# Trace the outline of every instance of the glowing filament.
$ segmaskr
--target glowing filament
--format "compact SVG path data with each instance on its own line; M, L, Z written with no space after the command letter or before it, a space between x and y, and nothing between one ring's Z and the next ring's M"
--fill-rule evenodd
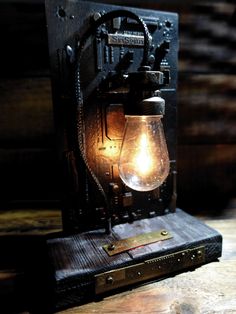
M119 174L124 183L131 188L138 191L149 191L154 189L161 185L169 174L169 158L160 116L127 116L127 120L119 160Z

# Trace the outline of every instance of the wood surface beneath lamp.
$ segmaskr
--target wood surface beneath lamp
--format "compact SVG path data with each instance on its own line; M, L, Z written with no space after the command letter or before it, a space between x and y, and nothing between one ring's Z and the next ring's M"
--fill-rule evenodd
M219 231L223 236L223 255L219 262L215 262L202 266L194 271L190 271L156 282L110 297L106 298L100 302L95 302L63 311L59 314L100 313L106 314L111 313L130 313L134 314L141 313L163 313L174 314L179 313L183 314L214 313L236 313L236 235L235 231L236 227L236 218L232 219L204 219L205 223Z
M59 313L64 314L95 313L131 313L135 314L140 313L166 313L170 314L179 313L235 313L236 309L236 280L236 260L232 261L216 262L204 266L192 272L187 272L171 278L145 286L105 299L98 303L90 303L86 305L64 311Z
M105 314L112 313L130 313L134 314L141 313L165 313L169 314L182 313L210 313L236 313L236 208L231 210L230 216L228 215L229 210L219 218L200 217L204 222L218 231L223 235L223 254L219 262L215 262L202 266L194 271L190 271L156 282L151 283L147 285L105 298L99 302L92 302L84 305L59 312L60 314L99 313ZM19 234L19 225L22 231L24 225L31 225L31 231L20 232L22 234L41 234L37 227L42 221L48 221L48 230L45 222L43 233L57 231L60 229L60 211L41 210L37 211L22 210L18 212L6 212L1 214L0 219L0 240L2 241L6 236ZM14 302L16 306L13 313L22 314L29 314L22 305L18 309L19 295L17 300L16 292L14 289L14 283L24 275L12 266L10 269L1 265L0 278L0 294L1 300L8 300L8 312L4 312L0 311L2 313L10 313ZM9 221L7 229L5 224L6 220ZM34 232L33 229L34 224L36 228ZM23 297L27 300L27 294Z

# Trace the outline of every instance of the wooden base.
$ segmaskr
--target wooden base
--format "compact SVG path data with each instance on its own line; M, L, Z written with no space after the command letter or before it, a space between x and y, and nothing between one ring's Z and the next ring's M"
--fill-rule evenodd
M169 276L176 272L182 272L186 270L215 260L221 256L222 246L222 238L219 233L202 222L179 209L174 213L170 213L166 215L119 225L114 227L110 236L106 235L102 229L69 236L60 236L47 239L46 244L47 258L42 262L42 251L40 260L41 266L37 267L33 262L34 270L37 269L37 273L30 276L37 285L30 285L35 287L32 296L34 301L32 305L35 312L46 311L54 311L84 303L104 297L107 293L96 295L97 276L104 276L103 283L112 286L107 290L110 294L120 291L120 286L123 290L144 282ZM139 247L110 257L103 248L104 244L112 243L116 240L132 237L139 234L155 231L156 230L165 229L172 234L173 238ZM161 272L157 269L160 264L153 264L158 267L153 269L154 276L146 278L142 272L134 268L152 260L161 262L161 269L165 268L165 272ZM136 272L138 280L129 281L130 269ZM204 258L196 256L200 247L204 249ZM119 285L120 276L124 276L123 283L127 280L127 284ZM178 257L182 253L187 254L185 261ZM112 274L113 282L106 280ZM172 267L178 262L179 267ZM118 271L118 277L113 274ZM36 253L40 253L39 247ZM47 292L44 287L48 287Z

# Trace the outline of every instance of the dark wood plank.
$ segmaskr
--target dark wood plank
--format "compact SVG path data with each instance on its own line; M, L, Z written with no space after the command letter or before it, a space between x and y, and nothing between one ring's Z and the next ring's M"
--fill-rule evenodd
M61 314L94 313L136 313L198 313L211 313L215 312L224 313L234 313L236 309L236 304L235 300L236 294L236 273L235 269L236 263L234 260L229 262L214 263L202 267L194 272L182 274L175 277L130 291L122 294L105 299L98 303L92 303L79 307L60 312Z
M53 116L53 112L51 96L51 83L49 78L41 77L36 78L28 77L29 78L7 79L0 79L0 147L54 147L55 145Z
M201 267L191 272L184 273L128 291L106 298L98 302L94 302L78 307L71 308L60 312L61 314L94 313L151 313L211 313L212 309L217 312L222 313L234 313L236 309L236 235L235 231L236 227L236 208L231 211L230 219L223 216L219 219L201 218L205 223L219 231L223 236L223 255L219 262L214 262ZM0 218L0 237L4 237L8 234L34 233L38 234L46 232L58 230L60 227L60 211L39 210L37 213L35 210L24 210L1 213ZM10 309L13 309L12 304L18 298L14 293L14 289L17 278L22 274L16 273L14 269L0 270L0 296L9 302L8 309L5 313L13 313ZM20 303L21 307L14 308L14 313L20 314L28 314L28 311ZM23 229L24 224L27 228L31 226L30 232ZM38 227L44 225L43 229Z
M62 314L93 313L161 313L213 313L212 311L223 313L234 313L236 310L236 238L235 230L236 226L236 219L221 220L204 220L207 224L216 229L223 234L224 244L223 255L219 262L214 262L203 266L192 272L188 272L157 282L107 298L98 303L91 303L59 312Z
M215 144L236 143L236 128L235 124L236 114L235 106L236 96L236 75L213 75L209 74L201 75L188 75L180 74L179 81L179 86L178 103L179 107L178 116L179 135L178 133L179 144Z
M35 235L41 235L50 233L54 232L58 232L62 230L61 211L56 209L54 210L41 208L43 209L27 209L25 210L21 209L4 211L0 211L0 239L6 236L18 236L22 235L26 236Z
M47 32L44 5L43 3L31 2L27 3L23 1L16 3L12 3L0 1L0 34L2 42L0 56L1 77L14 77L29 76L33 74L42 75L49 75L49 65L47 43Z
M178 196L177 198L178 206L188 211L200 212L204 214L208 212L216 215L221 213L221 211L229 205L231 199L235 197L236 165L235 159L236 153L236 145L219 144L217 145L179 145L178 150Z

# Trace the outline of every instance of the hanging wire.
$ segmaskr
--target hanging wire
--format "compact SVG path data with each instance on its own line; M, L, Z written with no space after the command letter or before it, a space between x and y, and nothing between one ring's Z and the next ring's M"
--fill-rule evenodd
M83 109L84 105L82 92L81 88L80 71L80 64L82 56L83 50L89 37L96 33L97 28L104 23L115 18L120 17L125 17L130 18L138 22L142 28L144 36L143 58L140 66L148 66L148 59L150 47L150 39L151 37L146 24L144 22L139 16L132 12L127 10L115 10L110 12L106 13L96 20L91 26L85 33L81 39L76 53L75 81L75 97L77 109L77 132L78 146L80 154L87 170L97 187L103 199L105 204L107 217L107 221L106 232L109 233L111 232L111 227L110 206L108 198L103 188L96 175L90 166L87 158L83 143L84 143L84 128Z

